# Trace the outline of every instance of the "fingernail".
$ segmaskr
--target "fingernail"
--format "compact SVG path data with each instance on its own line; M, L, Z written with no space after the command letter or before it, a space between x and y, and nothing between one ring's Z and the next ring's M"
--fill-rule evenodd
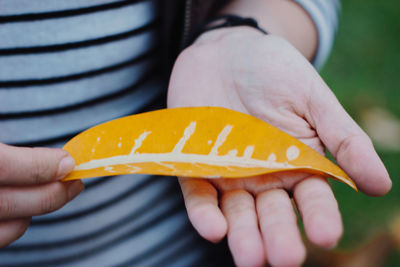
M71 172L75 165L75 163L74 159L70 156L67 156L60 161L58 170L57 175L57 179L59 180L63 178L69 173Z
M69 186L68 191L68 196L69 200L71 200L73 199L80 193L84 190L84 184L80 181L75 181Z

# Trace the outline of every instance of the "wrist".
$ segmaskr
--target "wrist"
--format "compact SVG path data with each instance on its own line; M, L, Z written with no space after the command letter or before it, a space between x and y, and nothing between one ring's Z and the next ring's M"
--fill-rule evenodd
M310 60L314 57L318 44L318 38L316 29L313 21L306 11L297 3L293 1L271 0L257 1L244 0L242 1L231 1L222 11L222 13L229 13L256 18L261 28L266 29L269 33L282 38L288 41L302 53L306 58Z
M257 29L249 26L236 26L234 27L230 27L214 29L209 31L204 32L199 36L195 40L192 45L200 45L205 44L211 42L215 42L223 40L227 38L239 38L237 39L244 38L262 38L267 36Z

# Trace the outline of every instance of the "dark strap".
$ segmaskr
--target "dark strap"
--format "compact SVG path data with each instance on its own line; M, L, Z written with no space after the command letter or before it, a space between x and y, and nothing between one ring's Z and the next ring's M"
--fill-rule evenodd
M220 28L240 26L247 26L252 27L260 31L265 34L269 33L263 29L259 26L257 21L253 18L249 17L242 17L235 15L229 14L225 14L215 17L214 17L206 21L197 28L193 33L190 39L190 44L194 42L197 37L198 37L205 32ZM220 23L210 27L208 26L211 24L218 21L222 21Z

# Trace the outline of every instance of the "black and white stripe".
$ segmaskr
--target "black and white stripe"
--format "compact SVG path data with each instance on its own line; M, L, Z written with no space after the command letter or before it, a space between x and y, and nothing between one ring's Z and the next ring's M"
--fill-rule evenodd
M0 0L0 141L8 144L29 145L61 146L73 135L89 127L108 120L158 107L165 101L166 83L160 79L160 45L158 41L159 15L158 0L70 0L56 1ZM192 266L203 261L209 252L189 224L175 178L140 175L97 179L87 179L85 192L56 212L35 218L25 235L10 246L0 250L0 266L158 266L162 265L179 266Z
M160 52L159 33L160 19L159 0L0 0L0 142L22 145L40 145L52 147L60 147L75 134L87 128L110 119L159 107L165 98L166 84L160 78ZM139 175L85 180L87 190L63 208L53 213L34 218L31 226L23 237L8 247L0 250L0 266L182 266L205 266L214 261L210 247L201 241L188 222L177 183L174 178ZM316 23L319 35L319 48L314 63L318 68L326 58L332 42L337 23L335 1L297 0L310 14Z

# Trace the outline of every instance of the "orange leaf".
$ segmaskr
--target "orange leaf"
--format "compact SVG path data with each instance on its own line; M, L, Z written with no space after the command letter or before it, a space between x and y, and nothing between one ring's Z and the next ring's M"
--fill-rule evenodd
M357 190L353 181L336 165L303 143L280 130L252 116L224 108L214 107L195 107L193 108L184 108L166 109L129 116L101 124L81 133L68 142L64 147L75 159L77 166L64 180L69 180L100 176L107 176L132 173L139 173L195 177L218 178L231 178L252 176L282 171L297 170L315 174L325 175L343 182Z

